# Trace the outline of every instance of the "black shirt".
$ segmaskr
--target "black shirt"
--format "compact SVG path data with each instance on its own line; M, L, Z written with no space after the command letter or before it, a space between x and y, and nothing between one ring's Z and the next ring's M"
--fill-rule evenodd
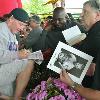
M63 28L61 29L57 27L56 27L47 33L45 43L45 48L50 48L54 51L59 41L64 42L62 43L66 43L66 41L63 35L62 31L69 28L74 26L77 25L81 31L82 32L84 32L84 30L82 26L78 23L73 21L69 21L69 23L67 20L67 22ZM73 32L73 34L74 34L74 33Z
M97 58L96 65L96 69L95 70L93 83L92 88L98 90L100 90L100 53L99 51Z
M72 46L90 55L94 57L94 60L92 61L96 62L97 55L98 51L100 48L100 21L98 21L98 22L94 24L88 32L86 39L82 41L79 45L76 45Z
M75 48L80 50L81 51L86 53L94 57L93 62L96 63L97 57L97 55L100 49L100 21L99 21L95 23L88 32L86 39L82 41L79 45L75 45L72 47L76 47ZM91 77L86 75L83 80L82 83L82 85L86 87L91 88L93 81L94 77L93 76Z

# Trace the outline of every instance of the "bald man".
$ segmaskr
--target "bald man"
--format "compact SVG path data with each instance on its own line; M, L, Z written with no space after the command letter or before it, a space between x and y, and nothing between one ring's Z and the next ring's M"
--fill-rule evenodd
M66 43L65 39L62 33L62 31L76 25L78 25L82 32L83 32L83 28L77 23L69 20L67 17L67 15L64 8L60 7L58 7L54 9L53 14L53 19L48 27L50 26L49 30L43 30L41 37L40 37L38 42L37 43L35 49L33 46L34 50L32 51L36 50L40 50L38 49L44 50L50 48L52 49L52 53L54 51L59 41Z

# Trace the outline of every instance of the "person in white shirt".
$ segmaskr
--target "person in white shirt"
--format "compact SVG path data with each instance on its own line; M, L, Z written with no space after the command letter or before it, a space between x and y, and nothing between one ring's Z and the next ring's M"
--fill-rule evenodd
M21 97L28 82L32 71L34 67L34 62L33 60L29 60L27 59L30 53L29 51L24 49L25 50L18 51L18 45L15 34L19 32L19 31L24 29L25 28L27 24L26 21L28 21L29 17L26 11L20 8L16 8L10 12L11 15L7 20L6 22L0 23L0 99L8 100L12 99L8 97L12 96L14 97L13 100L21 100ZM15 87L13 88L13 84L15 80L16 82ZM14 92L13 90L15 88Z

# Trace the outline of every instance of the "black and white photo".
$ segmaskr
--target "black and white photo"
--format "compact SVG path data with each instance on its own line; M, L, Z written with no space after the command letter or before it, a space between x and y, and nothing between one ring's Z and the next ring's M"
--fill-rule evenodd
M49 62L47 66L48 68L58 73L60 73L61 69L65 69L68 73L72 79L73 80L78 83L81 84L82 81L88 69L90 64L91 64L93 57L88 55L88 54L82 52L68 45L61 42L59 42Z
M86 65L88 61L87 60L76 55L62 48L60 53L58 55L57 59L54 64L54 66L61 68L68 70L66 71L73 75L79 78L80 78L81 75L83 70L84 70L84 68Z

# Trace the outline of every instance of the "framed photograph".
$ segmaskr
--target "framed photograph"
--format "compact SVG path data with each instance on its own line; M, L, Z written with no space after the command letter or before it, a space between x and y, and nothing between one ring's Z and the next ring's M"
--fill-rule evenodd
M93 59L93 57L87 54L72 47L68 45L61 42L59 42L49 62L47 66L47 68L48 68L58 73L62 72L61 71L61 69L65 69L66 70L73 81L79 84L81 84L82 81L91 63Z

